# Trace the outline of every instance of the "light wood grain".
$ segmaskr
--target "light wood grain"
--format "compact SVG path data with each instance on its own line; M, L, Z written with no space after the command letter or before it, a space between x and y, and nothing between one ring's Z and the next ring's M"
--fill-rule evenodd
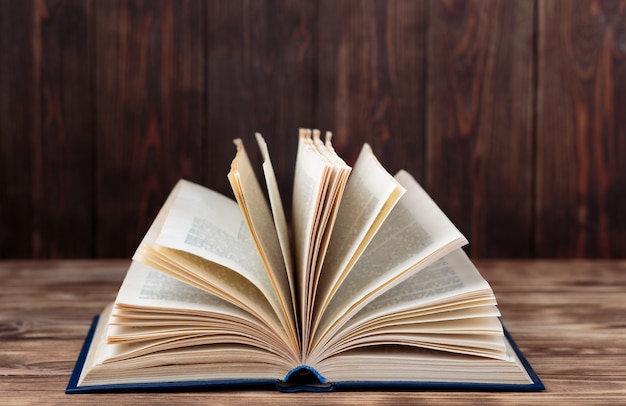
M109 394L103 395L65 395L64 390L92 317L114 298L124 276L129 261L84 261L38 262L20 261L0 262L0 400L2 404L206 404L409 404L560 404L569 402L579 404L618 404L626 398L626 261L529 261L495 260L478 262L479 267L496 292L505 324L547 387L544 393L435 392L351 392L320 394L288 394L252 391L242 392L209 391L205 392Z

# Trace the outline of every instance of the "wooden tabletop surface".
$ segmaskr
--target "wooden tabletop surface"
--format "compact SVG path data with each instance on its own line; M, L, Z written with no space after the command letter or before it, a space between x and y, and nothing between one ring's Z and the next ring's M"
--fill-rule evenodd
M626 404L626 261L489 260L477 262L478 267L494 289L506 326L546 386L546 391L537 393L449 392L343 392L320 394L305 393L287 394L268 391L104 394L92 395L64 395L64 389L93 316L114 299L129 261L108 260L104 261L16 261L0 262L0 404L212 404L418 404L596 404Z

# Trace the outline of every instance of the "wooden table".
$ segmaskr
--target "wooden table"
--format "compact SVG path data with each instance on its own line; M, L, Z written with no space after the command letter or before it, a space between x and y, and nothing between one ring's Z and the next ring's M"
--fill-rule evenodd
M494 289L507 327L547 387L546 392L532 393L438 392L360 392L316 394L309 393L287 394L272 392L204 392L144 394L65 395L64 390L78 353L93 316L108 302L114 300L129 261L20 261L0 262L0 404L212 404L370 404L558 404L570 402L576 404L626 404L626 261L481 261L476 264Z

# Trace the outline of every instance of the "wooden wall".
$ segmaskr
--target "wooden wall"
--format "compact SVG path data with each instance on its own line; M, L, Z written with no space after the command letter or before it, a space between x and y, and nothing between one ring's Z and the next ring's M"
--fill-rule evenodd
M288 190L299 126L334 131L336 149L352 161L365 141L371 144L384 165L393 172L403 168L414 174L471 242L468 251L473 257L626 257L626 1L509 0L431 0L211 1L189 0L176 1L0 0L0 258L129 257L176 180L183 176L230 195L226 174L235 149L230 140L238 136L251 143L254 130L265 134L283 190Z

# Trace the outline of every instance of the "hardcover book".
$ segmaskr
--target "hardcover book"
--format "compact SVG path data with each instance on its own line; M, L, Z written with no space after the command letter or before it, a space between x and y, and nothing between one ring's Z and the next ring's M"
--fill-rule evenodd
M235 199L229 198L185 179L178 181L137 249L116 299L95 318L67 388L67 393L198 388L269 388L287 391L435 388L494 390L541 390L544 386L503 327L493 291L462 249L467 241L413 177L404 171L389 175L366 143L351 167L334 150L329 132L323 140L318 130L300 130L293 181L291 219L288 223L265 140L256 134L262 158L263 190L241 140L235 140L236 152L228 175Z

